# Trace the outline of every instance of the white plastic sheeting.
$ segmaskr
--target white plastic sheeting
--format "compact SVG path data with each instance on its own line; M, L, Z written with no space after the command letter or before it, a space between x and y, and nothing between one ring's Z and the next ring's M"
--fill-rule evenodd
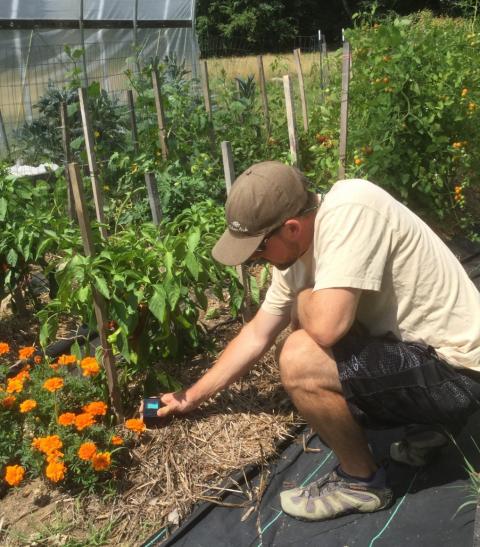
M0 20L4 21L0 32L0 108L8 135L26 120L30 120L36 115L33 106L44 93L50 81L60 88L68 82L70 72L74 66L65 51L65 45L84 49L84 57L77 59L76 66L87 74L84 83L96 80L108 91L120 94L129 86L124 72L127 67L126 61L138 53L140 61L156 57L173 56L196 76L198 69L198 47L195 32L195 0L0 0ZM122 28L92 28L92 22L101 27L103 20L108 27L115 23L125 22ZM21 29L5 28L5 19L18 26L21 21ZM83 33L79 28L82 12L84 25ZM44 28L47 21L52 22L52 28ZM70 28L60 28L64 23ZM167 27L158 27L159 22Z

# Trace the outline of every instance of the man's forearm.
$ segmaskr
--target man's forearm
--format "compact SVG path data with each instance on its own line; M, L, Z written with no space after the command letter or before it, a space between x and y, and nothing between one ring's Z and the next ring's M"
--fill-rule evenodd
M253 365L271 346L276 338L264 339L255 335L253 323L250 323L243 327L241 331L227 346L213 367L193 385L185 392L186 398L198 405L234 382L249 371Z

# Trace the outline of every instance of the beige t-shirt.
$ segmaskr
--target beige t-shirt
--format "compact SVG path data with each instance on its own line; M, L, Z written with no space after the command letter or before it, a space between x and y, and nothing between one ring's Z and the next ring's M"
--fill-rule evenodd
M480 294L457 259L443 242L422 220L378 186L364 180L352 179L337 182L324 197L316 215L314 240L308 251L293 266L282 272L273 267L272 282L262 306L265 311L275 315L288 314L295 295L304 288L313 286L315 291L324 288L347 287L363 289L356 317L374 336L392 333L400 340L422 342L435 348L438 354L452 365L480 370Z

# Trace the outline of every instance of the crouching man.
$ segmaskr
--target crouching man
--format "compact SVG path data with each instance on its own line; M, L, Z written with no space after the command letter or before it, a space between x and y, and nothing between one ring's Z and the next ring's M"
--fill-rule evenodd
M287 490L281 493L282 510L295 517L312 520L330 519L346 513L378 511L390 505L393 497L384 469L376 464L367 443L364 427L422 426L423 430L409 430L406 440L391 447L392 458L415 465L425 464L431 451L446 442L441 429L459 429L480 405L480 295L456 258L421 219L379 187L365 180L340 180L323 196L308 192L306 178L296 169L274 161L255 164L236 179L226 205L227 229L212 251L215 259L230 266L263 259L273 265L272 283L257 314L227 346L214 366L192 386L180 392L164 394L159 415L187 413L243 375L270 348L294 315L298 328L289 335L280 352L279 362L282 383L299 412L336 454L339 463L333 472L304 488Z

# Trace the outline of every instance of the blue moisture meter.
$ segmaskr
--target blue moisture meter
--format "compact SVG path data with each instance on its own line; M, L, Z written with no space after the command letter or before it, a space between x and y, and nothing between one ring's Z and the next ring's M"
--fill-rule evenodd
M160 407L164 406L159 397L149 397L143 399L143 420L145 424L148 428L158 427L162 422L161 418L157 416L157 411Z

